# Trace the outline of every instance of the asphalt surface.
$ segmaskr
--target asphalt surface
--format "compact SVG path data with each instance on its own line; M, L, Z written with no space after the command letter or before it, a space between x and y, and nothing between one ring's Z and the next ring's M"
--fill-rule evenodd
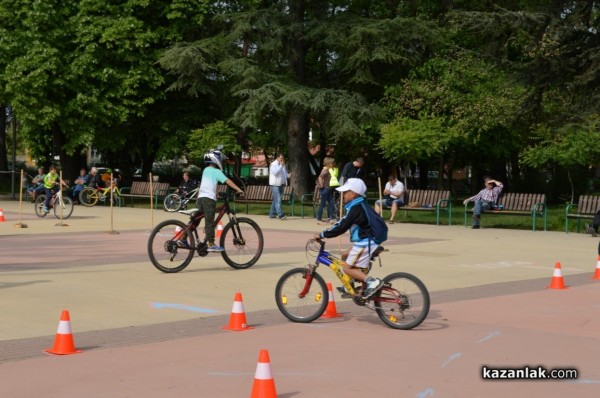
M163 275L150 264L145 245L152 226L168 218L187 219L183 215L134 208L76 207L72 217L62 222L50 215L41 220L33 214L33 205L0 200L5 221L0 223L0 392L6 397L225 397L250 395L260 349L269 349L273 376L279 397L384 396L413 397L462 397L597 396L600 386L599 356L600 281L592 279L597 265L597 240L583 234L484 228L475 231L461 226L439 226L396 223L391 226L382 268L374 267L372 274L379 277L398 271L411 272L423 280L432 294L432 309L422 326L408 332L388 329L374 313L334 294L340 318L298 325L285 320L274 303L274 287L279 277L288 269L307 265L304 242L322 228L314 219L294 217L274 221L265 216L250 216L263 228L266 249L258 263L245 271L228 267L218 253L195 259L183 272ZM578 370L577 380L486 380L481 376L484 368L566 368ZM74 341L81 354L61 356L46 355L42 350L52 347L62 310L70 312ZM241 332L226 331L236 291L242 293L245 316L254 329ZM548 289L557 261L560 265L567 290ZM328 247L334 252L347 246L346 238L330 240ZM334 274L323 268L319 272L335 286Z

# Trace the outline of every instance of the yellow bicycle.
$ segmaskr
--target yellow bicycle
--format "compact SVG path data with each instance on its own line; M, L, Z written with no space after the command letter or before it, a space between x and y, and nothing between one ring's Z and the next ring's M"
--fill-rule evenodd
M112 204L116 206L121 204L121 199L120 195L119 190L113 182L112 187L101 188L99 187L94 188L90 187L86 187L79 192L79 202L83 205L87 207L91 207L97 204L99 201L102 202L108 201L110 204L111 196L114 203ZM111 194L111 188L112 190L112 197Z
M286 272L278 281L275 291L275 297L277 305L282 314L290 320L296 322L307 323L316 320L325 312L329 298L326 283L322 276L317 273L317 269L321 264L330 268L342 283L345 291L341 298L352 298L355 304L374 310L385 324L392 328L406 330L414 328L421 324L428 315L430 304L430 297L427 289L423 282L412 274L401 272L391 274L383 278L383 287L366 300L363 296L364 287L362 282L355 281L343 272L343 261L325 250L325 242L319 239L310 239L306 246L307 257L311 261L315 258L314 264L309 263L306 267L295 268ZM374 261L385 250L380 246L372 253L369 268L365 270L365 274L369 272Z

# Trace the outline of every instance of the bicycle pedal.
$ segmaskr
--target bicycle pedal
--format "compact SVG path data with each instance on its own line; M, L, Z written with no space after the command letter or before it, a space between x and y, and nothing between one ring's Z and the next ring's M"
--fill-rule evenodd
M341 294L341 298L345 299L350 298L354 298L355 296L349 293L345 293L345 292Z

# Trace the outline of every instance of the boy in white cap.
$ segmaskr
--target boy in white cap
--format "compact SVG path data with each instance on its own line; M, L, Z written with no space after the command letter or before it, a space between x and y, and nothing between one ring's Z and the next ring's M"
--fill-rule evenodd
M330 228L323 231L314 238L320 239L337 237L350 229L350 240L353 244L352 248L341 256L344 263L343 269L345 273L355 280L365 282L366 288L363 294L363 298L369 298L384 285L381 280L367 275L361 270L369 267L370 253L377 249L378 245L371 237L371 228L364 208L361 202L365 202L365 197L367 189L365 184L360 178L350 178L340 187L335 190L342 192L346 213L344 217Z

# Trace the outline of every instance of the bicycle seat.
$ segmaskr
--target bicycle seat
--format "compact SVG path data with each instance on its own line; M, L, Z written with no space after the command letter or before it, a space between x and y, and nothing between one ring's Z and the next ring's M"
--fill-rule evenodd
M376 250L375 249L371 255L371 261L373 260L381 254L385 250L383 246L378 246Z
M196 208L192 208L194 209L180 210L178 211L179 213L184 214L190 216L191 216L197 212L200 211Z

